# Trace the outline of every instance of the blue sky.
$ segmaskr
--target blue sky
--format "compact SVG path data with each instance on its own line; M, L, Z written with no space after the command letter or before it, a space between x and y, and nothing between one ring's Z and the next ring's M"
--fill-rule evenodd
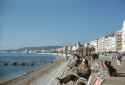
M78 41L84 42L88 41L93 40L106 34L106 33L113 32L119 30L122 26L122 24L125 19L125 1L123 0L0 0L0 49L8 49L21 47L30 46L34 46L55 45L62 45L67 44L74 43Z

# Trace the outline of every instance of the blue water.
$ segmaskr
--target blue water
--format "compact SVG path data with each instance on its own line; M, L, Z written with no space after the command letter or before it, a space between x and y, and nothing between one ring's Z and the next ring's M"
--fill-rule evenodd
M13 78L17 78L16 77L27 73L42 66L43 65L56 60L57 58L58 60L57 56L54 56L46 54L32 54L16 53L0 53L0 65L1 63L0 68L0 80L3 80L8 79L8 80ZM14 66L13 63L16 62L20 63L25 62L32 63L32 66L31 64L29 65L18 65ZM3 66L3 61L5 64L5 62L9 63L9 64L5 66L4 64Z

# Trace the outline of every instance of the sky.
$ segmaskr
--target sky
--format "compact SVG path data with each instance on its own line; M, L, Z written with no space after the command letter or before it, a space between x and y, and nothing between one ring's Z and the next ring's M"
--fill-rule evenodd
M125 19L125 0L0 0L0 49L13 49L22 47L35 46L59 45L71 44L77 42L77 41L86 42L97 39L97 38L105 35L108 33L117 31L121 29L122 28L122 24Z

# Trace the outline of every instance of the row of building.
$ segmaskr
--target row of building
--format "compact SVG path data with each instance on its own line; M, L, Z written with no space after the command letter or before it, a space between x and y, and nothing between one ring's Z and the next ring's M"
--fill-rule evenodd
M91 41L86 44L86 43L83 44L79 43L79 42L74 45L69 45L62 48L57 49L58 52L65 52L67 50L68 53L74 52L80 48L82 46L83 47L90 46L95 48L95 52L99 53L108 52L125 52L125 20L123 23L122 29L119 31L110 33L102 37L95 40Z
M61 48L59 48L58 47L57 52L60 52L70 54L71 52L75 52L82 48L82 50L83 51L86 51L84 50L83 49L86 48L91 47L89 48L94 47L96 53L112 52L125 52L125 20L123 23L122 29L116 32L113 32L106 35L102 37L95 40L91 41L87 43L82 43L82 44L79 42L73 45L68 45ZM85 54L84 52L82 53Z
M90 41L89 44L95 47L97 53L98 52L125 52L125 21L124 21L122 29L119 31L108 34L104 36L93 41Z

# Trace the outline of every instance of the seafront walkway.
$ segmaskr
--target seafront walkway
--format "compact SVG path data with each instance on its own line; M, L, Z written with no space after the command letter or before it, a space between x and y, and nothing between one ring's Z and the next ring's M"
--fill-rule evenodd
M56 67L49 70L47 74L45 74L42 76L33 81L33 83L29 85L57 85L57 82L56 77L61 76L66 68L67 64L65 61L64 63L59 66ZM104 85L125 85L125 60L123 60L121 65L117 65L116 62L112 62L113 66L117 69L119 75L117 76L119 77L111 77L111 79L110 80L106 80L103 84ZM72 82L71 82L66 85L72 85Z
M117 70L118 71L118 76L117 77L111 77L111 79L109 80L104 81L103 85L125 85L125 60L122 61L121 65L117 65L116 61L113 61L112 64ZM54 84L49 84L49 85L54 85ZM72 85L72 84L68 84L68 85ZM57 82L56 83L57 83ZM56 85L56 84L55 85Z
M32 82L30 85L57 85L57 81L56 78L57 76L61 76L66 66L66 64L64 61L60 66L58 65L53 68L52 67L49 71L48 69L48 72L34 80Z
M111 77L111 79L110 80L106 80L104 83L104 85L125 85L125 60L123 60L121 64L122 65L117 65L116 62L112 62L113 66L117 69L118 73L118 77Z

